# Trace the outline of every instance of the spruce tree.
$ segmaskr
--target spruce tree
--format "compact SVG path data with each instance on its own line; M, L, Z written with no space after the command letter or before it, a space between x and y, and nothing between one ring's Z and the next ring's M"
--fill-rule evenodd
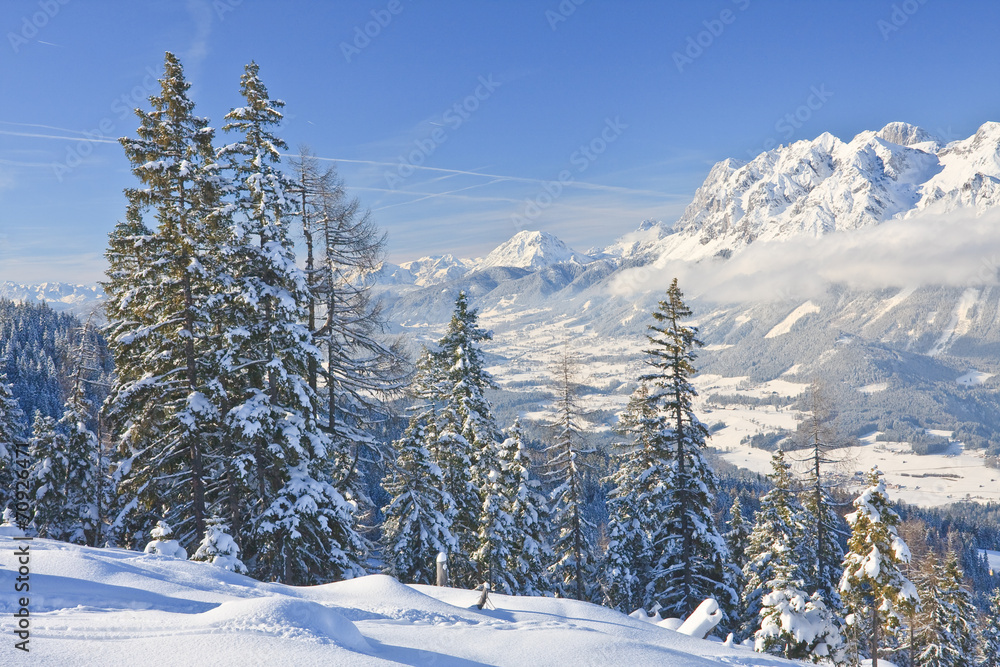
M505 567L512 558L515 535L513 518L509 512L511 490L508 485L510 481L501 460L498 444L487 444L479 453L477 468L480 479L479 488L482 503L478 519L479 530L477 537L478 546L471 555L484 582L490 584L490 590L512 595L519 587L516 576Z
M884 640L900 627L901 619L918 600L917 590L903 573L902 566L910 560L910 550L898 534L899 516L890 505L881 471L873 467L866 479L868 486L854 502L855 511L846 517L852 531L843 565L844 571L840 585L840 593L848 615L845 619L847 630L857 643L866 643L873 667L877 667L878 652Z
M190 560L195 561L206 562L223 569L245 575L247 569L239 557L239 547L228 532L228 528L223 519L216 516L208 520L206 534Z
M393 444L398 456L390 474L382 484L393 499L384 510L382 550L388 573L405 583L433 584L436 579L436 557L440 553L452 554L458 552L458 542L450 530L454 522L455 507L450 495L445 488L442 470L433 460L426 443L434 439L432 413L429 409L423 414L414 415L403 437Z
M168 51L160 93L149 98L151 110L135 110L140 122L136 137L121 140L139 186L125 191L128 202L125 222L116 227L108 253L108 337L118 371L105 409L122 458L118 466L121 493L129 498L117 520L118 526L132 526L149 518L156 506L165 503L183 541L204 534L206 512L205 451L211 449L218 430L217 343L212 325L216 272L220 180L207 119L195 116L180 61ZM148 230L142 222L145 215L156 220L156 230Z
M624 613L630 613L647 604L647 587L651 578L651 551L650 536L657 531L651 523L647 503L655 497L651 490L649 473L655 466L655 436L658 431L657 413L650 404L647 385L643 384L634 392L620 418L615 430L628 440L616 444L613 460L615 472L605 480L614 486L608 495L607 504L609 516L607 529L608 545L604 561L603 582L607 604Z
M554 560L549 569L558 595L579 600L591 600L596 586L596 565L591 544L591 534L595 527L584 515L585 498L584 489L586 471L583 456L591 451L585 447L579 422L580 417L576 397L575 360L566 349L555 367L557 393L556 410L553 426L556 432L552 444L546 449L550 479L557 485L551 492L553 523L553 552Z
M829 607L839 612L842 606L838 590L844 554L840 539L846 528L830 497L823 469L826 465L837 462L832 452L840 444L833 426L833 416L828 399L821 385L814 381L810 386L806 396L807 411L799 427L799 436L806 446L808 468L801 498L806 520L804 539L810 540L813 562L805 580L808 591L819 592Z
M485 367L481 343L492 338L492 333L479 327L477 311L469 306L466 293L460 292L449 324L435 351L424 353L417 365L416 393L434 406L433 427L426 432L433 437L425 443L433 460L441 468L444 490L454 504L453 524L449 527L458 544L458 550L450 554L449 569L452 582L457 586L473 586L479 583L484 572L478 572L471 555L479 551L478 562L501 562L503 557L488 556L481 550L494 548L481 542L480 518L484 500L479 490L488 483L489 470L496 470L495 451L501 437L485 392L496 385Z
M233 492L244 491L252 523L244 532L243 549L250 570L258 577L292 583L308 583L352 576L363 572L366 544L356 531L354 507L330 482L335 471L330 438L319 426L317 396L309 384L308 373L318 354L307 326L308 278L295 262L288 225L294 212L293 183L281 172L279 150L287 147L272 129L281 121L283 101L271 99L254 62L248 65L240 81L245 104L228 112L224 129L237 139L219 152L234 182L230 241L225 253L233 267L231 288L227 296L225 339L229 346L222 360L227 395L226 436L244 488L233 484Z
M18 434L22 427L21 422L23 414L8 382L6 374L0 372L0 505L6 510L15 498L13 494L15 474L15 461L17 454Z
M744 519L740 498L736 496L730 509L729 529L724 536L731 556L731 560L735 570L734 582L739 591L743 591L746 585L746 577L744 573L748 562L748 554L750 543L750 536L752 528ZM736 618L742 619L746 617L746 608L743 602L743 596L741 593L737 608L734 614Z
M934 556L928 559L928 568L931 573L925 598L927 623L921 638L923 648L918 659L920 667L975 667L977 651L977 621L978 611L972 603L971 595L965 588L957 557L954 553L950 553L946 561L942 563Z
M33 523L39 536L57 540L67 540L74 524L74 513L67 496L67 483L70 463L66 436L57 427L56 419L42 415L39 410L35 415L29 447L29 455L33 463L30 475L31 494L34 507Z
M744 570L745 585L742 598L743 616L742 636L751 637L761 626L764 596L787 587L794 582L796 588L804 588L804 580L809 571L811 561L803 557L803 548L806 544L798 521L801 517L801 510L793 490L791 472L783 451L779 448L772 456L772 471L769 478L773 486L762 498L746 550L746 564Z
M69 521L65 539L80 544L98 545L103 519L101 509L106 502L104 479L106 468L97 437L87 424L92 418L93 408L86 396L82 370L78 367L63 414L57 426L64 435L66 463L65 500Z
M980 658L980 667L1000 667L1000 589L994 589L988 598L989 606L985 614L985 623L981 629L979 654Z
M811 570L813 560L802 531L802 512L791 489L790 467L779 448L772 458L773 471L771 478L774 486L762 500L748 551L754 557L747 562L749 571L745 599L747 617L756 609L758 629L753 633L756 651L768 652L795 659L840 661L843 642L836 617L817 591L810 596L805 590L805 578ZM769 547L763 542L772 539Z
M545 568L552 555L546 539L550 518L546 500L540 491L540 483L531 472L531 462L524 439L524 435L519 418L506 432L506 437L500 446L500 456L505 472L505 484L509 493L508 513L511 518L511 536L506 565L506 569L513 582L513 594L537 596L551 591Z
M650 585L653 594L668 615L686 618L705 598L715 598L730 621L737 602L727 547L715 524L713 507L716 477L703 455L708 431L693 411L693 401L697 394L690 380L694 373L695 348L701 346L695 327L685 326L683 321L692 314L685 302L675 278L653 316L655 323L649 326L647 361L653 370L639 379L651 384L650 402L660 414L660 429L656 436L657 469L649 474L657 476L663 495L656 516L650 518L662 531L653 541L654 577Z

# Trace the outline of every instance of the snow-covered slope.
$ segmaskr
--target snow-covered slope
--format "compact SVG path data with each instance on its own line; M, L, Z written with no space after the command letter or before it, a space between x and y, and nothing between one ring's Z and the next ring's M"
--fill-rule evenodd
M521 231L489 253L476 267L477 271L495 267L508 267L523 268L535 270L557 264L566 263L586 264L594 260L590 257L573 251L563 242L552 234L542 231Z
M0 537L0 551L7 555L0 573L0 611L5 641L0 650L0 664L64 665L109 667L140 664L244 666L253 665L501 665L670 665L674 667L746 666L763 667L798 664L715 642L695 639L600 606L563 599L490 595L494 608L475 609L478 591L404 585L383 574L312 587L292 587L258 581L205 564L116 549L97 549L40 539L16 543L11 537ZM20 606L14 588L16 572L8 566L17 547L28 544L30 569L28 598L29 654L16 650L11 623Z

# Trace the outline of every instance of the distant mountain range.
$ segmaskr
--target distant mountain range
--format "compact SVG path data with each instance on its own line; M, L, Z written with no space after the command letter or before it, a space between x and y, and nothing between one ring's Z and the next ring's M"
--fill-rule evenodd
M547 366L565 341L586 360L584 378L594 426L605 429L641 374L645 327L665 284L683 262L707 275L732 271L761 246L798 250L805 240L813 248L854 239L868 239L873 230L916 224L921 216L938 215L940 230L913 257L897 257L899 264L923 265L956 232L968 229L969 219L987 220L1000 203L1000 123L989 122L969 138L948 143L918 127L896 122L843 141L827 133L762 153L748 162L732 159L716 163L682 215L673 225L651 220L603 247L578 252L547 232L521 231L483 258L429 257L384 267L376 282L393 332L408 332L424 344L435 339L447 322L458 290L465 290L496 337L488 350L504 392L502 409L538 416ZM962 277L934 283L899 284L890 274L884 284L858 284L830 279L820 291L802 297L795 280L756 299L699 298L700 290L687 287L705 343L698 366L706 374L744 378L753 386L776 381L804 382L824 376L840 409L842 428L856 436L903 425L964 433L973 428L1000 450L1000 401L995 396L1000 368L1000 298L995 259L972 281ZM56 307L79 309L102 299L97 287L48 285L27 287L3 284L0 297L47 300ZM984 241L1000 235L981 224ZM764 275L772 269L766 263L753 269ZM889 257L894 249L874 248Z
M0 299L5 299L13 301L44 302L57 311L68 311L85 314L105 301L106 296L100 286L62 283L47 283L28 285L19 284L8 281L0 283Z

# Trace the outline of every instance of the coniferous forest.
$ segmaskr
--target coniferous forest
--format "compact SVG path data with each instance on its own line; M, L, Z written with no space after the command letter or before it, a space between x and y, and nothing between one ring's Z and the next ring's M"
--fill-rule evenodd
M336 171L303 149L293 156L279 134L285 103L271 96L257 64L247 65L219 129L197 114L181 62L168 52L158 90L137 113L138 128L120 142L134 177L123 212L108 237L105 312L87 321L40 306L0 301L0 477L5 518L42 537L101 547L115 546L207 562L266 581L308 586L383 571L406 583L435 584L439 554L446 554L450 586L583 600L642 615L684 619L710 598L720 611L719 635L778 656L839 664L880 657L911 666L1000 665L1000 591L981 550L999 543L1000 510L990 505L932 511L893 504L879 470L869 470L860 496L848 496L825 477L822 465L837 455L826 406L816 385L799 406L805 414L792 451L775 450L767 477L738 472L709 450L709 429L694 410L699 334L676 278L648 318L645 372L617 421L613 447L597 447L586 428L572 349L552 361L550 424L500 423L490 400L497 385L485 366L492 333L481 327L469 294L455 293L452 320L436 343L415 351L410 342L390 336L371 283L383 260L387 240L361 202L349 196ZM30 452L27 499L13 493L18 451ZM792 455L814 462L807 477L791 473Z

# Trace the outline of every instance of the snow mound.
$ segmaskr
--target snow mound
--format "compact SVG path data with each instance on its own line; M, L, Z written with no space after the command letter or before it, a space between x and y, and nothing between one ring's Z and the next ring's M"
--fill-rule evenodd
M263 582L202 563L145 555L134 551L92 548L35 538L31 542L31 665L130 666L143 656L158 656L172 664L249 665L489 665L519 667L564 664L593 665L670 665L674 667L744 666L763 667L796 664L740 647L683 635L598 605L563 599L490 595L492 606L480 611L473 606L480 593L472 590L406 585L381 574L316 586L298 587ZM13 571L0 567L0 587L13 591ZM0 552L11 553L19 542L0 535ZM0 596L0 613L12 613L13 596Z
M363 653L370 653L371 647L353 623L336 611L319 603L275 596L262 598L238 600L223 603L214 609L202 613L197 621L214 629L227 632L243 632L260 633L288 639L311 639L323 642L331 641L344 648Z

